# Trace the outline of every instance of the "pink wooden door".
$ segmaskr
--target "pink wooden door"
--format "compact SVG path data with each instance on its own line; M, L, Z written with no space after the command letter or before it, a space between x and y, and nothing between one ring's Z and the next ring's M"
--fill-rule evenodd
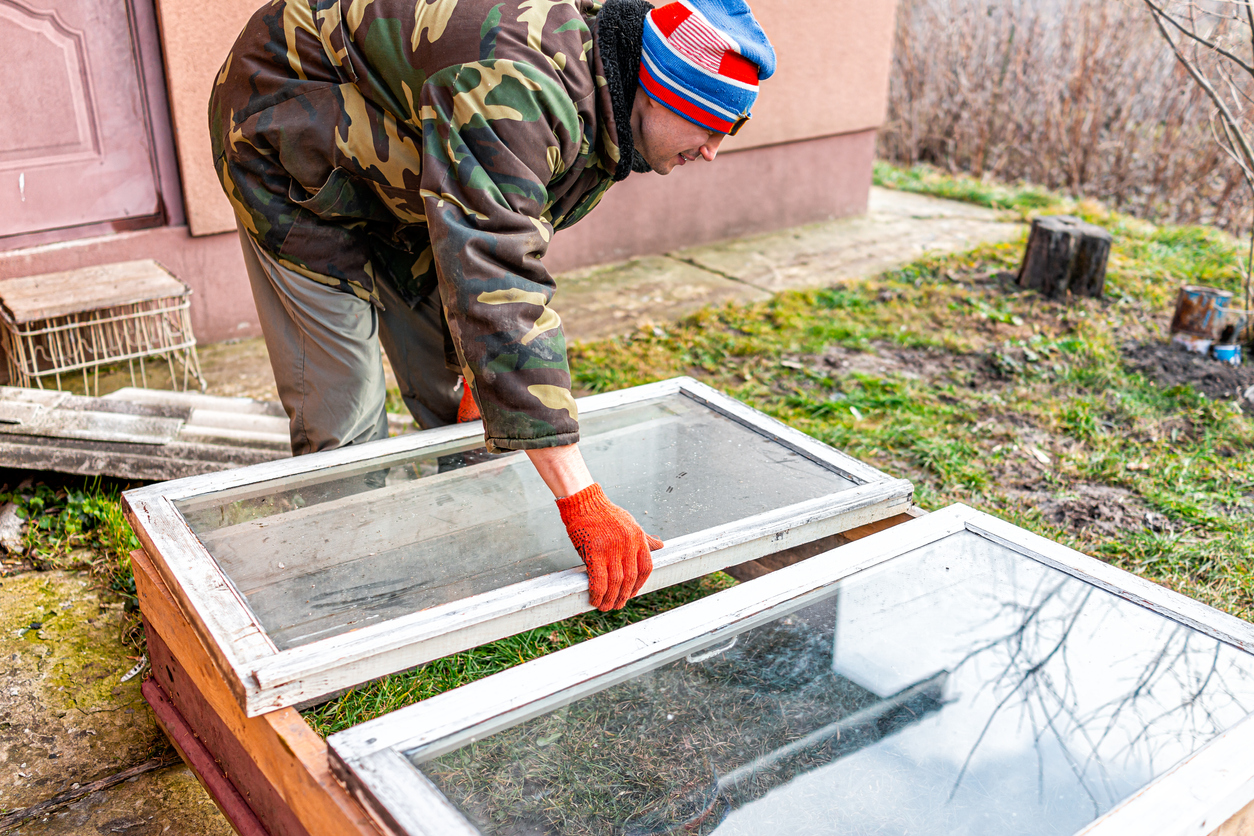
M126 0L0 0L0 51L5 69L0 84L0 237L159 215L160 201L150 133Z

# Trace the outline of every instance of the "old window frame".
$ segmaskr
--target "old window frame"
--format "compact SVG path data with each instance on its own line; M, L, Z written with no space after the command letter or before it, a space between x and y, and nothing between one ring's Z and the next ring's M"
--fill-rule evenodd
M247 716L312 702L358 684L589 610L583 569L566 570L284 650L277 649L244 598L201 543L175 504L345 465L371 466L405 459L432 448L482 437L481 422L471 422L337 450L158 484L126 492L123 497L129 521L190 623L194 626ZM893 478L692 379L682 377L578 400L581 415L662 397L680 394L853 481L857 487L670 540L654 557L654 573L642 591L651 591L905 512L912 505L913 487L909 481Z
M779 608L799 609L823 596L836 582L965 530L1247 652L1254 653L1254 625L964 505L954 505L726 591L386 715L327 738L332 771L388 832L407 836L482 835L402 753L422 749L439 754L541 714L720 641L729 632L737 633L779 617ZM1254 713L1078 832L1086 836L1209 833L1254 800Z

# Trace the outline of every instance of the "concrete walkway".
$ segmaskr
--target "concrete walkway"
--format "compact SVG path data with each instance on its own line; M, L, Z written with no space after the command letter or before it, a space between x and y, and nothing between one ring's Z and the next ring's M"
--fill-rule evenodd
M708 304L760 301L781 290L828 286L903 266L925 254L960 251L985 243L1012 240L1023 232L1023 225L1004 221L1000 213L974 205L884 189L873 187L867 215L719 243L560 275L554 306L561 316L569 341L592 340L631 332L641 326L677 320ZM202 347L199 356L211 394L277 400L263 340L253 339Z
M117 638L116 617L109 613L122 605L77 574L27 572L0 578L0 655L8 661L0 706L0 726L8 728L0 744L0 816L136 766L165 748L137 688L142 677L121 681L133 663ZM788 230L560 276L557 302L569 339L591 340L682 317L707 304L762 300L783 289L825 286L898 267L926 253L963 250L985 242L1007 241L1021 234L1022 225L1003 222L995 212L959 203L875 188L867 216ZM131 836L226 836L231 830L188 770L180 765L155 770L86 796L8 831L29 836L65 836L94 833L125 833ZM263 341L255 339L201 347L200 356L210 394L278 400ZM102 378L101 394L131 383L120 376L113 387Z

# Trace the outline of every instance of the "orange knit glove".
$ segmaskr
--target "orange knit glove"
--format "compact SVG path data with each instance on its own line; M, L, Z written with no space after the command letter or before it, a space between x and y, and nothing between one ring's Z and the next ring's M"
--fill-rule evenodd
M602 611L622 608L630 597L637 593L650 575L653 567L650 552L663 547L663 542L645 533L630 514L607 499L600 485L595 483L575 494L556 501L571 541L587 567L589 582L589 603Z
M463 394L458 408L457 423L465 423L481 419L481 414L474 400L470 384L463 380Z

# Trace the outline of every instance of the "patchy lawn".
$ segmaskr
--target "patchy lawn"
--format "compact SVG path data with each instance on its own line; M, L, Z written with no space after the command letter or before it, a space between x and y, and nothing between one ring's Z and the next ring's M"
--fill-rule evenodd
M977 202L1020 214L1071 212L1111 230L1115 237L1106 299L1054 302L1012 284L1023 242L922 261L874 280L843 283L824 290L784 293L765 303L704 310L664 329L573 347L570 356L577 386L583 393L607 391L687 373L885 471L914 481L920 505L931 510L956 502L968 503L1248 620L1254 614L1254 366L1231 368L1181 355L1163 343L1177 287L1186 282L1237 289L1241 244L1222 233L1202 227L1159 227L1029 187L1007 186L878 164L875 179L884 185ZM463 653L358 688L304 714L323 735L725 588L733 581L718 574L635 600L621 613L585 615ZM125 587L126 571L103 574Z
M1106 299L1053 302L1012 284L1023 242L921 261L872 281L848 283L817 291L784 293L765 303L705 310L663 330L575 346L570 353L577 387L584 393L609 391L682 374L691 375L877 467L915 482L919 504L930 510L963 501L1244 618L1254 619L1254 393L1254 366L1229 369L1208 361L1161 364L1177 354L1163 344L1177 287L1186 281L1237 289L1238 242L1212 229L1159 227L1027 187L991 186L922 169L907 172L878 165L878 182L1024 213L1068 211L1110 229L1116 236ZM477 649L359 688L305 714L325 734L711 592L730 582L720 576L637 600L623 614L584 616Z

